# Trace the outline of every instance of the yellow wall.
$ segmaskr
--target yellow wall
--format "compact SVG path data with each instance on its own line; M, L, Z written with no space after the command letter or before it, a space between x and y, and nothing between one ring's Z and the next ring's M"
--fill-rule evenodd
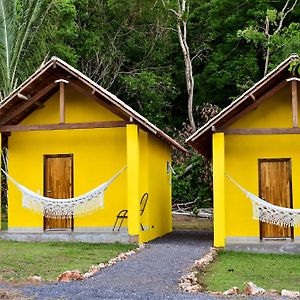
M293 206L300 209L300 186L298 183L300 176L300 136L298 135L237 135L227 135L225 138L225 172L228 174L241 185L254 194L258 195L259 182L258 175L258 159L271 158L291 158L293 198ZM290 86L288 86L262 104L255 110L249 113L233 124L231 128L288 128L292 127L292 120ZM259 237L259 222L252 219L252 208L251 201L232 183L227 178L225 181L225 205L226 227L225 229L227 237ZM295 236L300 235L300 230L295 228Z
M138 141L136 141L139 150L137 155L138 159L138 171L139 173L137 186L133 187L134 191L128 196L135 198L136 187L138 187L138 201L135 200L133 211L136 211L136 207L140 208L140 201L143 194L147 192L149 196L143 215L140 218L140 212L134 221L132 234L136 234L135 229L139 228L139 243L146 242L172 231L171 196L171 172L167 174L167 162L171 162L171 150L170 146L151 134L139 129L138 134ZM134 176L130 176L129 181L136 180ZM140 223L142 223L144 230L141 229ZM123 225L126 226L126 220ZM128 201L132 201L131 197Z
M139 169L140 178L139 191L139 203L143 194L147 192L149 195L149 163L148 159L149 155L148 142L148 136L149 134L142 130L139 130L139 156L140 160ZM148 200L143 214L140 219L140 223L141 222L145 230L141 232L141 227L139 227L140 233L140 242L145 242L150 240L150 222L149 209L150 205L149 204L152 198L148 199Z
M224 173L225 169L225 156L224 137L224 133L214 133L213 136L213 188L214 210L214 247L224 247L225 243L225 178Z
M128 124L126 128L127 138L127 195L128 217L127 221L128 223L128 231L130 235L138 235L139 231L140 221L140 216L139 193L139 167L140 163L139 146L139 137L138 126L135 124Z
M43 154L74 154L74 196L81 195L107 180L116 172L126 165L126 133L125 128L113 128L111 129L91 129L58 131L14 132L9 139L9 172L16 180L36 192L43 194ZM123 173L107 190L105 194L105 210L100 210L89 216L75 218L74 226L111 226L118 211L127 207L126 196L126 173ZM86 98L68 89L66 89L66 122L95 121L107 121L120 120L120 118L110 112L91 99ZM21 208L21 195L14 185L9 182L9 213L8 227L43 227L43 217L27 210ZM21 123L23 124L39 124L57 123L59 119L58 93L45 103L45 108L36 110Z
M126 128L101 129L92 129L52 131L13 132L9 139L8 151L9 161L9 172L12 177L33 191L43 194L43 156L49 154L74 154L74 196L81 195L107 180L124 166L134 162L138 177L137 182L129 182L127 170L117 178L105 193L104 209L98 211L85 217L76 217L74 221L74 227L112 227L117 214L120 210L127 209L131 200L127 198L127 183L137 191L137 198L133 206L139 208L139 201L144 192L149 192L149 199L142 220L143 225L147 230L141 233L139 213L132 222L139 225L136 233L141 235L139 241L143 242L171 231L171 191L166 168L167 161L171 162L170 147L167 143L163 142L151 134L139 129L137 131L138 135L131 140L132 136ZM71 90L67 86L66 91L66 122L78 122L109 121L120 120L120 118L94 101ZM22 208L20 191L9 181L9 188L8 225L9 229L34 228L43 228L43 217L28 210ZM59 122L59 92L45 102L45 107L34 112L20 124L47 124ZM128 160L127 149L135 149L137 153L136 162ZM129 226L125 220L124 227ZM130 129L136 125L129 125Z
M171 200L171 172L167 175L167 162L171 162L171 157L170 148L168 145L152 135L149 135L148 140L148 176L149 180L148 184L149 194L149 216L150 238L152 239L164 235L172 230Z

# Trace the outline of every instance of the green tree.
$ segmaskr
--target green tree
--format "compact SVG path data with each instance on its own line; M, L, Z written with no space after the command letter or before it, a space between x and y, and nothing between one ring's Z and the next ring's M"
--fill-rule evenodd
M51 29L50 12L54 4L54 1L30 0L0 0L0 77L1 100L5 97L33 72L43 61L48 51L47 42L51 35Z
M173 64L174 44L168 30L170 19L165 10L154 0L130 0L122 1L108 0L104 1L92 0L59 0L65 3L64 15L61 20L59 31L51 48L53 54L64 58L93 80L112 92L163 129L167 128L171 120L172 102L179 94L173 75ZM66 26L66 15L69 24ZM72 11L75 6L76 14ZM68 51L64 50L66 46Z
M282 49L285 45L290 43L293 39L291 38L291 34L297 33L297 25L293 24L294 25L284 28L284 22L288 16L294 9L297 3L297 0L292 1L286 0L286 1L282 9L278 13L277 9L267 9L265 19L263 24L258 24L255 26L251 25L242 30L238 30L237 35L241 38L245 38L247 42L253 42L256 47L261 47L263 51L264 61L264 76L267 74L270 62L270 56L275 52ZM300 44L298 41L298 49Z
M77 17L76 0L55 0L56 7L57 11L56 22L53 28L52 38L49 46L50 56L55 55L59 57L75 67L78 67L77 64L79 57L77 50L78 27L76 21Z

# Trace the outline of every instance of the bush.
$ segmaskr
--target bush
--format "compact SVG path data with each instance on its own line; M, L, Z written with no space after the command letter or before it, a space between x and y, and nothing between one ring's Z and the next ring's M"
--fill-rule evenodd
M179 164L174 166L175 175L173 175L173 202L178 203L183 203L188 202L195 201L195 207L199 208L206 207L212 207L212 175L210 162L207 161L203 156L199 155L193 156L184 163Z

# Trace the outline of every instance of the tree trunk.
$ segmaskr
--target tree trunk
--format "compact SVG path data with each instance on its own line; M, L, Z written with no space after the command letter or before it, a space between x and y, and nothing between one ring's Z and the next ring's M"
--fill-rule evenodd
M192 63L190 56L190 51L187 42L187 21L183 19L183 15L186 14L186 0L182 0L182 2L178 1L177 24L177 29L180 45L183 53L185 66L185 74L187 90L188 100L188 117L189 123L192 129L192 133L196 131L196 127L193 116L193 101L194 85L194 81Z

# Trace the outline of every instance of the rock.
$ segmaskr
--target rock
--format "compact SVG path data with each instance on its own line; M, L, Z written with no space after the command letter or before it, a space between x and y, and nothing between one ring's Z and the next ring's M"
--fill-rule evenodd
M139 244L138 250L143 250L145 247L144 243L143 245L142 243L140 246Z
M270 289L272 290L266 290L264 294L264 295L269 296L277 296L280 294L274 289Z
M209 291L205 292L210 295L213 295L220 296L224 294L221 292Z
M186 292L191 293L196 293L201 292L202 288L198 283L197 280L197 278L193 272L181 277L178 282L179 282L178 285L180 289Z
M188 274L184 276L183 276L179 279L178 284L179 288L184 291L190 293L197 293L202 291L202 286L198 283L197 278L195 272L200 273L197 271L201 271L205 270L206 266L213 261L217 253L216 249L212 247L209 252L203 257L195 262L193 267L194 271L192 271Z
M59 281L66 282L76 280L80 280L91 277L97 272L107 267L111 266L115 264L119 261L127 259L128 257L145 248L145 244L141 244L136 250L131 250L124 253L120 253L117 257L113 258L107 263L101 263L97 265L92 265L87 272L82 275L80 274L79 270L69 271L65 272L60 275L57 279ZM77 275L73 272L77 272L77 271L79 272L79 274L77 273Z
M99 271L100 270L100 266L98 265L94 266L96 265L92 265L89 270L88 272L95 273Z
M205 256L198 260L194 262L194 267L200 271L201 271L209 264L213 261L217 254L217 253L216 249L212 247L210 250L210 252L205 255Z
M227 290L223 292L223 295L235 295L239 294L240 291L238 287L235 286L233 287L232 288Z
M248 284L247 282L244 290L244 294L249 295L256 295L265 293L265 289L262 288L257 286L253 283L252 282L248 282Z
M41 276L39 276L33 275L35 276L30 276L28 277L28 281L32 282L33 283L40 283L42 280Z
M84 279L92 277L95 273L91 272L87 272L83 274L83 277Z
M111 266L117 263L118 259L116 258L114 258L110 260L107 264L107 266Z
M122 253L118 255L118 259L121 260L125 260L128 256L128 254L126 253Z
M57 281L62 282L67 282L74 281L83 280L83 277L79 270L71 270L73 271L68 271L64 272L57 277Z
M101 263L98 265L99 269L100 270L106 268L107 264L103 263Z
M291 291L283 289L281 292L281 296L285 296L291 298L300 298L300 292L298 291Z

